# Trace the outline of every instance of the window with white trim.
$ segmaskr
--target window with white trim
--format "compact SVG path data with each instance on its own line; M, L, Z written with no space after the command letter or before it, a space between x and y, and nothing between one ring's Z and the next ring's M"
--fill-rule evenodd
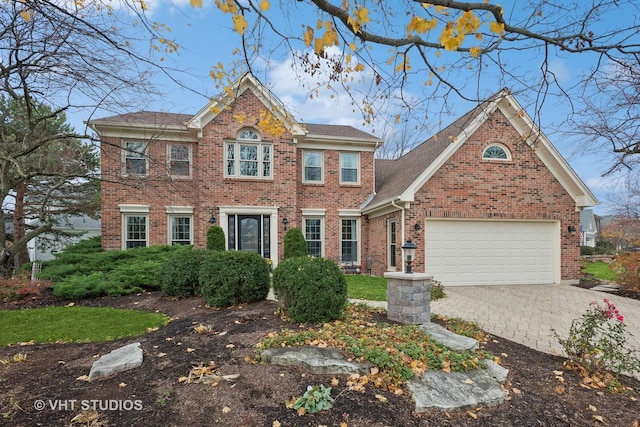
M306 149L303 153L303 182L310 183L322 183L324 179L323 168L323 151L307 151Z
M397 248L397 224L395 219L390 219L387 223L387 227L388 255L388 269L392 271L396 270L397 264L397 260L396 256Z
M323 257L323 222L322 218L303 218L304 228L304 233L309 255L316 257Z
M511 155L508 149L504 145L496 143L493 143L484 149L482 156L483 160L490 160L507 161L511 160Z
M149 246L148 245L148 229L147 225L148 221L148 214L123 214L124 232L124 249L129 249Z
M191 158L192 160L191 147L189 144L170 144L168 148L169 152L169 171L171 176L178 177L191 177Z
M148 168L146 152L147 144L143 142L136 142L130 141L124 143L124 173L127 175L147 175Z
M359 258L358 250L359 242L359 220L354 218L341 218L340 258L342 262L358 262Z
M225 143L225 177L268 179L272 178L272 144L260 141L260 137L254 129L246 128L237 133L237 141L229 141Z
M360 180L360 157L359 153L346 152L342 152L340 155L340 184L359 184Z
M192 236L192 216L176 215L169 215L168 219L170 228L169 241L169 245L191 245L193 241Z

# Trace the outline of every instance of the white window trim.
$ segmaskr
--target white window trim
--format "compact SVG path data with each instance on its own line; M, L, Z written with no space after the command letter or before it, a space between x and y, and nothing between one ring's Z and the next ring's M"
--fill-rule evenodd
M190 237L189 235L190 244L193 245L194 243L194 221L193 216L194 208L190 206L165 206L165 210L167 215L167 244L172 246L172 218L177 217L186 217L190 218Z
M224 175L225 178L232 178L254 180L272 180L274 173L274 150L273 143L257 140L241 139L239 140L225 140L224 143L223 165ZM254 145L259 147L258 152L258 176L252 176L240 175L240 145ZM262 173L263 169L262 150L264 146L270 147L270 160L271 166L269 172L270 172L269 176L263 176ZM234 174L228 174L227 163L227 147L230 143L234 146Z
M325 217L326 209L320 208L305 208L301 209L302 213L302 223L303 227L302 231L306 239L306 220L311 219L320 219L320 232L321 252L321 256L326 256L325 241Z
M355 220L356 222L356 231L357 253L356 261L352 261L357 265L361 265L362 244L361 227L361 216L358 211L358 215L353 215L351 211L345 210L340 210L339 225L339 239L338 253L341 258L342 256L342 219ZM342 212L346 212L343 216Z
M339 152L339 181L340 185L353 185L353 186L361 184L361 156L359 152L348 151L350 152ZM342 156L346 154L351 155L355 155L357 163L356 167L357 171L357 182L345 181L342 180Z
M120 204L118 206L121 213L121 250L127 250L126 244L127 242L127 223L126 219L130 216L142 216L146 217L146 225L145 229L146 233L145 239L147 247L150 246L149 237L149 205Z
M325 180L324 150L303 150L302 155L302 182L308 184L324 184ZM308 180L304 177L306 176L305 171L306 166L305 163L305 153L318 153L320 156L320 168L321 172L320 176L320 180Z
M193 171L193 162L192 145L184 143L168 143L167 146L167 169L170 176L175 179L191 179ZM188 175L175 175L171 173L171 160L172 162L171 153L171 148L174 146L188 146L188 152L189 156L188 160L189 164L189 170Z
M398 267L398 261L397 252L399 239L398 238L398 223L395 218L387 219L387 246L386 250L387 254L387 271L396 271ZM395 236L396 240L395 244L396 248L396 254L394 254L396 265L394 266L391 265L392 254L390 248L391 250L391 223L395 224Z
M483 149L482 154L482 161L486 161L507 162L512 161L512 158L510 150L503 144L495 142L488 145ZM487 150L492 147L497 147L501 149L505 152L507 157L506 159L494 158L486 158L484 157Z
M121 172L123 176L144 177L149 175L149 163L148 154L149 144L146 142L138 140L126 139L122 141L122 145L121 149L122 153L121 162L122 167ZM145 145L145 149L143 154L145 162L145 174L132 174L127 172L127 155L130 151L126 149L128 143L137 143Z

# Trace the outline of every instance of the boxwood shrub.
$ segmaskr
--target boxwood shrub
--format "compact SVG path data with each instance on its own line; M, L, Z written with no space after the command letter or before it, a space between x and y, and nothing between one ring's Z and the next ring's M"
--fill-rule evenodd
M186 298L191 296L200 294L199 277L199 272L202 261L208 252L207 250L199 249L194 249L189 245L175 252L169 260L163 264L160 273L160 285L163 292L166 296L181 298Z
M243 303L248 303L260 301L266 299L270 286L269 267L267 261L261 256L255 253L240 251L211 251L203 258L199 273L199 279L201 294L209 305L217 307L226 307Z
M282 261L273 272L273 284L274 292L280 304L280 309L296 323L323 323L338 318L347 303L347 288L344 275L338 266L334 261L323 258L301 257L294 257Z

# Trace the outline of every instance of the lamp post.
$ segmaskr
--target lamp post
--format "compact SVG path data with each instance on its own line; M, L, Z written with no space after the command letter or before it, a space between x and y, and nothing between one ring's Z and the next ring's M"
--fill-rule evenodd
M416 249L416 245L412 242L410 237L402 247L403 251L404 250L406 262L407 264L405 273L409 274L413 274L411 266L411 264L414 258Z

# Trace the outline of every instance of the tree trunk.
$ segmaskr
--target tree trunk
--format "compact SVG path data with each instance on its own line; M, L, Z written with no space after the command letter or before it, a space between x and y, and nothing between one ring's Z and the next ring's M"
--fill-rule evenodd
M25 236L25 231L24 199L25 195L25 182L20 182L16 187L15 204L15 208L13 222L13 226L14 230L13 235L13 242L16 242ZM26 244L17 251L13 258L13 264L17 270L21 265L30 261L28 250Z

